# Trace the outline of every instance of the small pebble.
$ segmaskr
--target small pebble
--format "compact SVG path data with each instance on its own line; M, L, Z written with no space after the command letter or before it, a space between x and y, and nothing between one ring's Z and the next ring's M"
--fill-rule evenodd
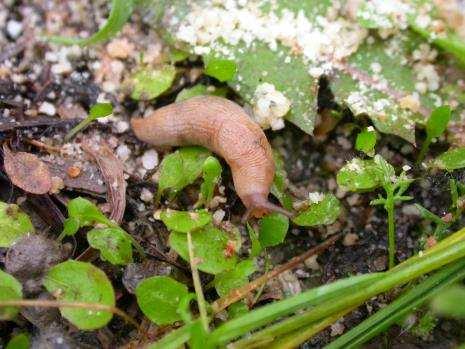
M225 215L225 211L221 209L219 209L215 211L213 215L213 221L215 224L219 224L224 219Z
M158 154L155 150L152 149L145 152L142 157L142 164L145 169L150 170L154 169L158 164L159 163Z
M48 102L43 102L38 109L39 113L45 114L50 116L54 116L56 113L56 109L54 105Z
M145 202L149 202L153 201L153 194L151 191L146 188L144 188L141 190L140 199Z
M6 26L6 30L9 36L13 39L15 39L19 37L23 30L23 26L21 22L15 20L12 20L8 21Z
M357 234L353 233L349 233L344 236L343 243L344 246L352 246L356 244L359 238Z
M130 126L128 122L123 120L120 120L115 123L116 132L120 134L126 132L128 129L129 131Z
M128 160L131 154L131 151L126 144L122 144L118 146L116 150L116 154L120 160L124 162L124 161Z
M335 324L331 325L331 337L335 337L340 335L344 332L345 328L345 326L340 322L336 322Z

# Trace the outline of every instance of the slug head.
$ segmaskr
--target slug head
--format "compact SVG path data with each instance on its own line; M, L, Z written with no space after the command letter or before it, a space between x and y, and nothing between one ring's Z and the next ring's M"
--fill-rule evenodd
M288 217L292 217L293 213L277 205L270 202L266 197L261 194L251 194L242 199L247 209L245 213L242 218L242 223L244 223L251 217L260 218L267 214L273 212L277 212L282 214Z

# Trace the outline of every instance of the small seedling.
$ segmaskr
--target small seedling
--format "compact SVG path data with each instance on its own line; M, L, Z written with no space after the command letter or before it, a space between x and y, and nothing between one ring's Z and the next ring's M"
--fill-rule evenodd
M432 112L430 117L427 122L426 127L426 138L422 145L420 153L417 159L417 164L421 163L429 149L429 147L433 140L441 136L445 132L446 128L451 116L451 110L449 106L442 106L437 108Z
M358 134L356 140L356 146L355 144L356 149L363 152L372 158L375 154L375 148L377 140L377 136L376 131L372 128L374 127L370 127Z
M377 199L371 201L370 205L382 205L388 214L388 240L389 268L394 267L396 246L395 239L395 214L394 210L397 203L411 200L412 197L403 195L413 181L414 180L407 177L405 170L397 177L395 170L386 160L379 155L376 155L373 160L368 160L354 159L340 170L337 176L337 181L339 185L351 191L357 191L372 190L381 187L385 190L385 197L379 195Z
M83 130L87 127L94 121L99 118L105 117L113 113L113 106L109 103L98 103L93 105L90 110L88 116L76 126L68 132L64 139L68 143L77 133Z

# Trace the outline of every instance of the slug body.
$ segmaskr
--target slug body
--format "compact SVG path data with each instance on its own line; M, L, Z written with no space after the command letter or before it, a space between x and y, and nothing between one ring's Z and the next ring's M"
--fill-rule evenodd
M245 111L237 104L224 98L209 96L198 96L179 103L174 103L159 109L146 118L136 118L131 120L132 127L137 137L141 140L157 147L172 146L200 145L223 157L231 169L235 188L238 195L246 207L247 211L245 218L249 215L259 217L271 211L277 211L288 214L284 209L269 202L268 197L275 173L275 168L271 148L261 128L249 118Z

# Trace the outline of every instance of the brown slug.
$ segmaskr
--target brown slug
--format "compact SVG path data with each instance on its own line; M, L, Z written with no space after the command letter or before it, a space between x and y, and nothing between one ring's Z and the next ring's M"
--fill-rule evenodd
M158 147L173 146L200 145L223 157L231 169L235 188L238 195L247 209L244 219L249 216L260 217L267 213L275 211L290 216L290 212L268 201L268 197L275 173L275 166L270 145L262 129L252 121L243 109L237 104L225 98L210 96L199 96L180 102L174 103L158 109L146 118L132 118L131 124L136 136L141 140Z

